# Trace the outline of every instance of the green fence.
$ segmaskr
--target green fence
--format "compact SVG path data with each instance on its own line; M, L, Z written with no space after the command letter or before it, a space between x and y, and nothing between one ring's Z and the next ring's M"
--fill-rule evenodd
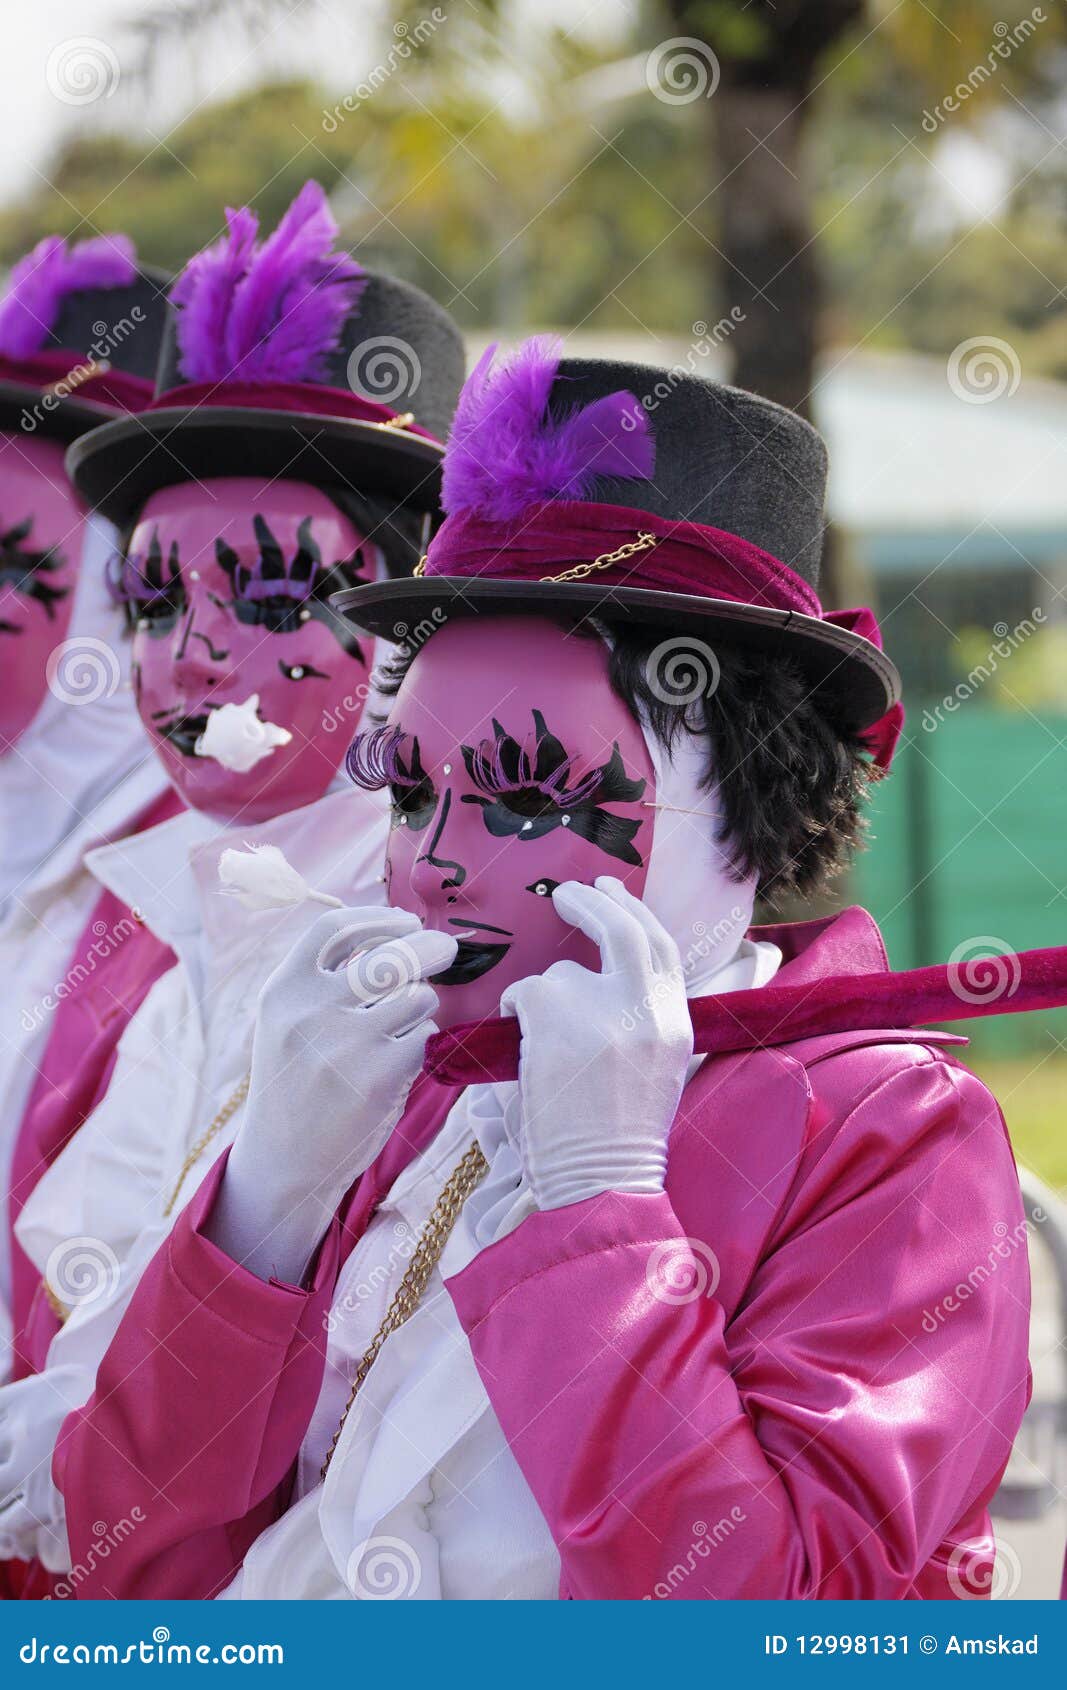
M954 713L911 707L907 732L890 777L874 794L870 846L859 860L849 890L880 920L893 967L904 968L945 960L959 947L969 955L999 940L998 948L1015 951L1067 942L1067 717L992 710L971 698ZM1051 1047L1053 1038L1067 1047L1067 1010L1052 1014L996 1017L967 1027L976 1052L1005 1057Z

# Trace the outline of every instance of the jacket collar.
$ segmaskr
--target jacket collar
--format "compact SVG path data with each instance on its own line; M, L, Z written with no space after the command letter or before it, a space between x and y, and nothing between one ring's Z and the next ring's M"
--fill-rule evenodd
M775 977L774 985L800 985L836 974L888 973L889 963L882 935L873 917L861 906L850 906L841 912L809 921L754 927L750 931L749 938L774 942L782 952L782 964Z

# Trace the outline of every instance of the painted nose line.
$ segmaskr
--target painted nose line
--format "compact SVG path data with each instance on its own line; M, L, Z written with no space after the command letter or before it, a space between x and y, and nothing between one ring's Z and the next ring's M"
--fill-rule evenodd
M192 629L190 637L201 641L207 648L209 657L214 661L223 661L229 657L229 649L215 648L208 636Z
M438 858L435 854L435 849L440 841L451 805L451 789L446 789L436 826L426 852L418 858L418 862L425 862L430 866L437 869L450 869L455 871L454 875L442 880L442 889L461 886L467 878L467 872L461 864L452 860Z

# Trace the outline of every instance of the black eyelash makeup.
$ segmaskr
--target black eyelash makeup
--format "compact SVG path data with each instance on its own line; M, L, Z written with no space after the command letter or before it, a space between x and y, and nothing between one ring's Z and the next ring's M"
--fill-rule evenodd
M326 601L330 595L344 587L365 584L370 579L362 547L351 558L324 566L321 550L312 533L312 517L302 518L297 531L297 549L289 562L265 518L257 513L252 522L259 553L253 564L243 563L237 552L220 537L216 541L216 561L232 583L234 612L240 622L263 626L271 633L289 633L311 617L326 624L348 655L365 663L362 647L350 624L334 612Z
M45 577L64 568L66 558L56 547L33 551L22 544L31 534L34 520L32 515L0 534L0 585L11 585L22 595L33 599L42 605L49 620L54 620L56 604L68 596L70 589L53 586ZM18 632L22 630L10 625L9 631Z
M153 531L145 554L129 553L123 557L113 557L108 565L107 582L112 599L124 609L128 625L132 628L146 621L150 631L159 634L167 632L186 608L186 596L181 576L178 543L173 540L165 562L157 529Z
M349 778L364 791L379 791L389 787L393 800L393 823L421 831L428 823L436 806L437 794L423 767L417 738L387 724L373 730L356 735L346 755L345 765Z
M548 729L541 711L532 711L536 742L531 753L493 720L493 739L461 748L469 779L482 795L466 794L461 801L481 805L487 830L496 837L516 836L524 841L539 838L562 825L622 861L637 865L644 861L632 843L642 821L611 815L599 807L608 802L636 802L644 793L646 782L627 777L617 743L607 763L580 778L574 780L574 761L556 735Z

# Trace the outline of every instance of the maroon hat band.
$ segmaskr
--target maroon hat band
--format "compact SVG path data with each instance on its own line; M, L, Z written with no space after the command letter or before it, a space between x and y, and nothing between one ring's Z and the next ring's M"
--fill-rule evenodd
M822 607L816 591L788 566L735 534L690 522L666 520L636 509L560 499L528 508L515 522L504 524L461 513L447 518L432 541L421 573L425 576L488 577L534 582L588 579L606 586L640 587L735 601L821 618Z
M413 413L398 413L389 407L352 392L312 382L209 382L181 384L158 395L147 407L149 412L179 408L228 407L327 416L371 423L382 428L416 435L438 445L436 437L416 422Z
M0 354L0 379L40 390L43 395L59 399L70 398L101 405L123 412L140 412L148 406L153 392L152 382L98 362L91 356L61 349L48 349L15 360Z

